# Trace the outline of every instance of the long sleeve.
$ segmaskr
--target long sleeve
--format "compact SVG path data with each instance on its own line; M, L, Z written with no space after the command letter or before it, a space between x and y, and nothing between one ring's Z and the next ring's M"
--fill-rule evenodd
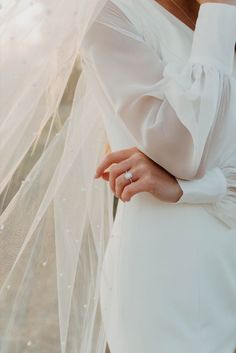
M236 228L236 153L233 153L229 158L224 161L224 165L222 165L220 169L226 181L226 193L218 202L214 202L210 205L206 206L209 212L226 224L230 228Z
M201 178L194 180L190 180L192 181L177 179L177 180L183 192L183 195L177 203L202 204L214 204L223 200L226 196L228 187L227 183L227 179L220 168L216 167L206 172L206 174Z
M196 28L193 38L192 49L188 60L181 66L177 63L173 54L173 61L166 64L158 54L148 46L143 37L122 11L111 2L110 1L88 33L84 41L81 54L83 62L93 76L97 85L103 93L107 104L123 127L141 150L157 163L176 176L184 194L178 203L199 203L211 206L217 216L230 226L236 224L236 187L235 183L236 167L236 161L229 163L215 163L215 167L207 167L207 153L217 122L223 120L224 126L230 99L230 89L231 83L235 84L233 73L234 50L236 34L236 7L219 4L206 4L201 6ZM221 26L222 19L226 25Z
M145 152L149 156L172 174L182 179L194 179L199 172L205 146L211 131L224 110L222 106L228 98L227 85L232 76L236 27L236 7L232 6L212 4L206 4L201 7L193 41L192 51L188 61L181 70L174 62L164 66L157 54L148 47L122 12L114 5L97 21L90 30L85 40L83 54L85 60L93 67L94 73L109 102L118 116ZM200 173L204 173L204 162ZM224 26L219 25L224 19Z

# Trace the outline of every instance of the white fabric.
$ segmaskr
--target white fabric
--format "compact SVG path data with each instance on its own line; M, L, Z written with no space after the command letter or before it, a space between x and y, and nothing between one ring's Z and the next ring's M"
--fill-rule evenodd
M200 63L220 68L218 69L228 75L232 75L234 62L234 53L235 39L236 28L235 15L235 8L226 4L214 4L206 3L201 6L200 15L195 30L190 59L191 63ZM222 31L222 15L226 24Z
M83 73L79 79L77 70L80 45L89 27L107 0L3 0L0 9L0 85L1 89L0 106L0 206L1 210L0 227L0 353L22 352L31 350L42 353L103 353L105 349L105 337L99 308L99 291L102 262L112 224L112 193L104 182L93 180L94 169L104 154L104 145L109 141L113 149L136 145L159 163L171 170L171 158L180 156L178 169L174 164L172 172L176 172L176 176L190 178L199 177L218 166L227 180L227 194L210 207L210 212L230 226L235 228L235 147L232 141L233 128L229 119L234 116L235 106L231 97L235 96L235 85L233 77L225 75L230 66L230 60L224 63L224 69L197 64L191 65L189 61L193 33L152 0L130 2L120 1L119 4L129 19L109 3L87 38L92 38L93 49L82 54ZM211 97L213 103L210 107L209 122L213 119L219 96L230 103L222 116L224 125L221 139L212 138L205 163L199 160L204 142L196 132L191 136L181 123L182 119L188 125L187 115L177 116L163 95L169 95L175 101L184 90L182 104L188 96L200 101L203 113L209 97L204 95L199 99L198 85L203 83L202 70L206 71L206 85L214 87L218 94ZM225 227L213 217L206 214L202 206L175 205L185 210L199 210L209 232L214 236L216 226L221 236L232 236ZM167 151L163 137L155 128L160 122L164 127L175 126L166 135ZM222 7L227 23L225 30L229 35L234 26L229 11ZM181 132L181 141L186 147L183 151L179 143L171 147L170 138L176 137L175 127ZM188 62L182 73L176 80L171 76L176 73L175 66ZM154 215L150 211L150 217L139 217L143 225L150 221L155 229ZM194 113L189 115L189 129L197 126ZM169 83L171 88L174 81L177 85L177 98L172 96L172 91L167 89ZM203 181L200 185L199 193L205 194L209 202L208 192ZM144 199L143 206L149 205L154 212L160 212L149 201ZM200 124L202 128L206 136L208 127ZM229 36L226 48L230 47L232 38ZM132 105L138 96L145 98ZM164 205L162 211L167 212L169 205ZM107 37L100 36L102 27ZM229 255L229 268L234 265ZM135 118L135 124L130 120L125 116ZM171 154L177 145L176 156ZM195 74L197 82L191 86ZM140 123L144 127L140 135Z
M235 250L236 246L235 209L236 145L235 141L236 83L231 64L234 55L236 8L212 5L202 7L198 18L196 36L189 29L152 1L135 1L131 3L121 0L114 0L108 3L86 37L82 49L84 68L91 83L98 107L102 110L108 136L113 150L121 149L136 144L155 161L180 178L194 180L185 182L192 194L192 199L197 203L202 199L214 201L209 210L214 216L205 211L208 207L199 204L179 203L174 205L161 202L148 193L137 194L129 203L119 203L117 216L104 258L101 286L101 303L104 325L111 353L169 353L198 352L231 353L236 350L236 263ZM226 27L216 28L222 35L211 38L210 46L204 44L206 39L198 34L204 31L214 32L215 24L224 18ZM214 53L225 47L230 49L217 61ZM195 56L198 47L202 56ZM210 181L214 182L213 188L209 187Z
M82 45L82 55L86 68L96 80L97 89L94 97L99 97L115 117L131 140L152 159L180 179L193 179L202 177L211 169L218 167L224 172L228 162L235 169L227 181L229 186L235 178L236 166L235 158L236 152L235 138L236 84L233 66L236 26L236 7L212 4L201 6L195 34L153 1L137 2L133 11L133 5L119 0L119 5L125 13L121 15L114 5L103 12L88 33ZM230 226L236 226L235 193L233 197L234 202L219 202L217 216ZM159 11L155 11L156 19L152 18L146 9L150 7L159 7ZM224 16L226 24L223 28L216 27ZM209 33L216 31L216 36L201 35L209 29ZM220 52L221 47L223 54L218 58L214 55ZM228 222L227 213L231 213L231 221ZM115 149L122 147L113 144ZM156 44L153 38L156 32ZM103 93L103 98L99 92L99 88ZM199 46L199 56L196 54ZM222 32L219 37L218 31ZM165 40L169 43L167 47Z
M96 184L93 179L94 171L104 153L104 146L107 141L102 121L91 103L93 98L83 75L79 78L77 57L82 39L94 19L107 0L3 0L0 9L0 160L0 306L0 353L24 352L57 353L61 352L100 353L105 350L105 338L101 319L99 301L99 288L102 260L112 222L112 194L105 183Z
M177 203L215 203L219 202L226 196L227 192L227 186L226 179L220 168L215 168L208 171L202 178L191 181L191 182L183 180L178 180L179 185L183 191L183 195Z
M235 229L230 231L214 217L211 217L200 205L192 206L188 204L172 205L160 202L151 195L144 193L134 197L130 203L120 203L118 207L118 214L112 232L113 237L109 241L104 260L101 287L101 296L102 311L106 334L111 353L154 353L181 353L185 352L196 353L204 352L215 353L234 353L236 346L236 337L235 333L236 321L236 259L235 255L236 237Z

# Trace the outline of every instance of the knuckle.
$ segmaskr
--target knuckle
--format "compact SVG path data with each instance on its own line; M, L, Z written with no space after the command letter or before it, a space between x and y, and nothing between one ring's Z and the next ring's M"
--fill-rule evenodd
M117 172L117 167L115 166L111 166L110 169L110 173L111 177L115 178L114 177L116 176Z
M147 166L145 162L143 161L142 160L140 164L139 162L139 165L137 169L138 169L139 173L144 174L146 175L147 171Z
M135 146L131 148L130 147L130 151L134 153L137 152L139 152L138 148Z
M127 156L129 153L129 149L122 149L124 150L120 150L116 152L116 156L124 159L128 157Z
M148 184L150 184L151 183L153 178L152 175L151 171L147 170L146 169L144 177L144 181Z
M143 154L141 152L138 152L134 153L132 157L133 161L137 163L137 162L141 162L143 159Z

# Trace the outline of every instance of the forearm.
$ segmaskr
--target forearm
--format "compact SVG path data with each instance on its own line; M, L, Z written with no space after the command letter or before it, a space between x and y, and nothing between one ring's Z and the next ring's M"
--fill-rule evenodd
M236 12L223 7L223 15L227 25L223 28L218 28L222 9L215 6L211 9L208 7L201 11L194 38L192 52L186 63L179 65L175 62L168 63L165 67L157 55L146 45L141 37L129 23L122 23L123 18L118 9L113 10L115 18L111 21L120 23L122 28L107 25L105 15L91 30L87 38L83 52L85 60L92 70L94 76L106 99L106 103L113 111L117 118L133 137L138 148L169 172L179 178L188 179L194 179L204 174L205 163L200 166L206 145L210 143L208 138L218 120L222 118L222 103L231 99L227 88L232 75L236 25ZM227 124L228 113L224 111L224 118ZM111 11L106 15L110 16Z

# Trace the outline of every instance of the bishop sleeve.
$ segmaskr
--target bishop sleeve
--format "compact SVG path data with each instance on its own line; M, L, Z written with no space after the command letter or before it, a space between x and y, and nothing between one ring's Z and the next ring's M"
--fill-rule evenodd
M236 6L229 5L208 3L201 6L194 35L191 53L186 63L181 67L174 61L165 65L156 52L150 48L125 15L116 5L108 1L108 5L86 35L81 52L84 63L89 66L109 105L123 126L127 130L141 150L157 163L178 178L179 183L183 190L183 196L179 202L212 204L221 219L224 212L224 205L236 204L235 172L236 166L206 170L201 164L208 138L213 129L216 122L224 112L223 105L230 100L228 86L233 77L233 66L236 37Z
M106 23L106 13L94 24L86 36L82 50L83 58L92 68L100 86L117 116L135 139L137 143L147 155L160 165L178 178L190 180L195 178L198 172L208 137L212 128L222 112L221 104L229 99L226 81L230 80L232 75L236 30L236 6L217 4L205 4L201 6L193 41L191 54L188 61L181 70L175 63L164 65L156 53L148 47L142 38L118 7L114 6L107 10L109 14L109 19Z

